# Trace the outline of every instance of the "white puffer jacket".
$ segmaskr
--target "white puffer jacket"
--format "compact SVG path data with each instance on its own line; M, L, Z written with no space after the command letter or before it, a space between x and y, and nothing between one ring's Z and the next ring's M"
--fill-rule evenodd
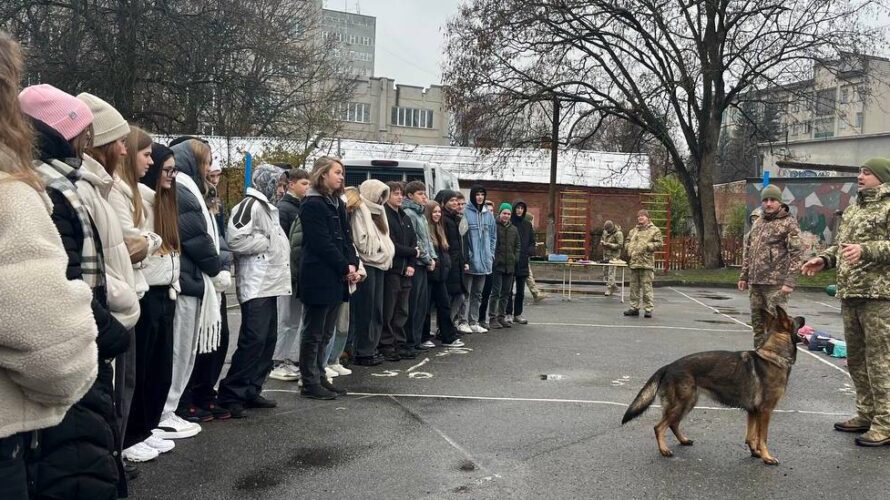
M121 224L116 212L107 199L113 185L113 179L97 161L88 155L84 155L83 164L79 170L81 177L76 184L81 200L95 223L102 246L106 266L108 307L113 316L128 329L133 328L138 321L140 312L139 298L136 292L136 280L125 241Z
M113 185L108 197L108 202L116 212L120 222L124 237L142 237L146 239L148 244L147 255L152 255L159 249L162 243L160 236L147 229L147 211L151 209L147 207L145 201L142 202L143 218L141 224L137 225L134 219L134 198L132 188L122 179L115 175L113 179ZM143 274L144 261L132 264L134 273L136 294L141 298L149 287Z
M161 254L155 249L141 264L141 271L148 286L170 286L170 298L175 300L179 293L180 257L178 253ZM154 208L156 193L145 185L139 184L140 193L146 208L145 217L145 228L149 231L155 231Z
M91 308L92 292L84 281L70 281L65 277L68 259L57 231L50 217L51 201L22 182L12 180L6 173L0 173L0 294L0 418L0 438L27 431L54 426L60 423L71 405L80 399L92 385L96 377L98 360L96 341L97 329ZM0 162L10 160L0 150Z
M278 209L259 191L253 188L247 188L245 199L233 208L228 225L226 240L235 258L237 292L238 300L242 303L255 298L291 295L291 280L289 250L289 242L279 222Z

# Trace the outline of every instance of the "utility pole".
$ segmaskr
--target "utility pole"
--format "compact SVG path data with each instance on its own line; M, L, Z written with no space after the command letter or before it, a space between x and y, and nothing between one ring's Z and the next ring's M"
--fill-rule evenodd
M559 138L560 106L558 97L554 94L553 99L553 120L552 133L550 142L551 150L550 180L549 187L549 209L547 221L547 229L546 244L548 253L556 253L556 230L555 226L556 212L557 169L558 161L558 142Z

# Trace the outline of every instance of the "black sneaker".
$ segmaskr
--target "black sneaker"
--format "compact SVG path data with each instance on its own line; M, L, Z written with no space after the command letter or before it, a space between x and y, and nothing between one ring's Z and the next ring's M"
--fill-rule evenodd
M417 353L409 349L406 348L399 351L398 350L397 356L401 359L416 359L417 357Z
M498 319L497 322L499 324L504 328L512 328L512 324L504 319Z
M138 467L133 463L128 461L124 461L123 466L125 473L127 481L131 481L137 479L140 474Z
M220 407L229 412L231 419L237 419L246 418L248 415L243 405L239 403L230 403L226 404L221 404Z
M431 348L422 344L421 344L417 346L414 347L419 351L426 351L430 349Z
M321 387L325 389L338 395L347 395L347 390L340 388L338 388L326 379L322 377L321 383Z
M383 353L383 356L386 361L392 362L396 362L401 360L402 359L400 355L396 352L385 352L387 353Z
M197 423L203 423L211 421L214 419L212 413L201 408L195 405L189 405L176 411L177 415L187 421Z
M301 396L306 398L320 400L333 400L337 398L337 394L328 390L321 386L311 386L309 387L303 387L300 392Z
M226 420L232 417L231 413L226 409L220 406L215 403L210 403L202 407L202 409L211 413L214 420Z
M639 316L639 310L637 309L632 309L634 308L624 311L623 315L626 316Z
M647 318L652 318L652 313L651 311L647 311L644 313L644 317Z
M277 406L277 402L273 400L265 398L260 395L254 399L246 402L244 406L247 408L267 409L276 408Z
M373 357L357 357L353 359L353 364L360 366L375 366L380 365L384 360L375 356Z

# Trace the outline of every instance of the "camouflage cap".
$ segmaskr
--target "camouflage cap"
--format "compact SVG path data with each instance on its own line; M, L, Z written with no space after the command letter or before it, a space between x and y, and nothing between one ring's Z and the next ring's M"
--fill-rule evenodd
M869 170L883 183L890 182L890 159L879 157L875 157L867 160L861 166Z
M782 201L782 192L780 188L774 184L770 184L761 191L761 200L772 199Z

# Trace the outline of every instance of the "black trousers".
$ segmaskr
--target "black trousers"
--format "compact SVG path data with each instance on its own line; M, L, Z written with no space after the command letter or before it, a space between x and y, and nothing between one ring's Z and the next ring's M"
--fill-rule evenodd
M372 357L377 353L377 348L381 338L383 329L384 291L385 271L369 266L365 266L367 277L358 287L356 291L350 299L350 309L355 318L355 331L354 335L355 357L361 357L365 358Z
M209 353L197 354L194 367L187 387L180 400L180 407L186 407L191 404L205 408L211 403L215 402L217 398L217 392L215 388L224 367L230 340L230 333L228 324L227 303L225 294L222 294L221 303L221 320L220 345L216 351Z
M299 365L303 387L306 388L319 386L324 375L324 368L327 363L327 347L334 332L339 310L341 304L327 305L310 305L304 304L302 321L305 327L300 339L300 356Z
M438 337L442 343L452 343L457 337L457 331L451 319L451 298L447 291L447 285L443 282L437 282L429 281L428 286L430 298L430 306L425 318L423 342L430 339L431 323L431 317L434 311L436 313L437 325L439 332Z
M169 298L169 286L157 286L149 289L140 302L141 311L140 318L135 328L136 333L135 338L136 357L135 368L135 387L123 444L125 449L150 437L152 429L157 427L163 410L171 383L173 352L173 324L176 301Z
M425 320L429 311L430 301L430 293L428 287L428 274L425 268L418 268L411 280L411 289L409 298L408 315L405 328L406 334L406 344L410 347L416 348L422 341Z
M29 447L31 432L24 432L0 438L0 499L18 499L27 500L29 496L28 478L26 460L26 453Z
M511 295L507 303L507 315L521 316L523 314L524 306L523 307L526 282L529 276L515 276L515 293Z
M407 339L405 331L405 327L408 317L408 311L411 286L411 278L388 272L385 276L383 311L383 330L378 349L382 352L395 352L406 347Z
M277 296L252 299L241 304L242 321L237 345L228 374L220 383L218 400L221 404L244 403L256 399L262 391L263 384L273 367L273 356L277 338Z
M481 323L487 321L489 304L492 291L492 274L486 275L479 308L479 322Z

